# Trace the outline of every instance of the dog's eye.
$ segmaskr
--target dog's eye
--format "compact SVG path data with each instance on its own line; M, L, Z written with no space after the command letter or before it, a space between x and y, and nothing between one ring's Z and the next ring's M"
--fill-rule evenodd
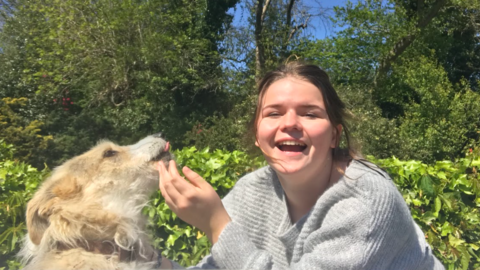
M117 154L118 152L114 150L108 150L103 153L103 157L106 158L111 157Z

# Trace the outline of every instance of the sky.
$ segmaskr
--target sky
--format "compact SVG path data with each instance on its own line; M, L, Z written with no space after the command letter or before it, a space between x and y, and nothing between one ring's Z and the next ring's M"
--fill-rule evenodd
M317 16L309 20L309 24L306 30L308 34L311 34L318 39L323 39L328 36L334 35L335 31L340 30L334 27L329 20L322 19ZM345 6L348 0L303 0L302 3L307 7L309 7L312 14L319 13L320 10L324 11L326 16L333 16L333 6ZM230 13L234 14L233 25L238 25L245 24L247 19L248 15L244 10L243 1L240 1L236 8L231 10ZM354 4L358 2L358 0L350 0Z

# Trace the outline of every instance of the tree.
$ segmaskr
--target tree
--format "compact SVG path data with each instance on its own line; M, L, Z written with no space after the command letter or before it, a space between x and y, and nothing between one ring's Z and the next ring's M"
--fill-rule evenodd
M386 56L385 55L381 62L376 75L382 75L388 71L392 64L415 40L430 23L446 5L447 0L437 0L432 3L428 3L429 1L422 0L414 1L409 1L407 0L402 3L410 6L406 13L413 25L413 29L407 34L399 39L393 46L393 47ZM414 9L416 11L414 16L411 11Z
M196 124L202 128L195 128L187 134L187 141L200 149L206 146L217 147L233 151L239 149L257 154L253 142L253 135L246 131L255 110L257 93L254 86L265 72L272 69L285 62L292 55L291 50L302 43L305 37L304 32L311 17L324 15L323 13L313 14L309 13L303 1L287 0L270 0L250 1L241 1L236 8L241 10L236 12L243 14L245 23L231 27L227 33L223 44L224 48L221 55L225 61L224 66L225 87L229 92L233 105L227 115L218 115ZM322 11L321 6L317 5L317 9ZM209 136L215 134L214 139ZM239 133L244 135L239 137Z
M45 122L44 133L54 134L56 160L82 152L97 140L107 137L125 143L131 142L146 134L161 131L176 145L181 146L184 134L196 122L216 112L224 113L229 105L227 94L222 88L220 61L217 47L231 19L226 12L236 2L231 0L218 2L208 1L114 1L106 0L90 2L45 0L41 1L20 0L14 15L7 20L1 33L2 47L8 48L1 57L13 65L1 69L4 74L11 74L0 85L1 96L24 96L30 99L35 119ZM81 133L83 143L74 143Z
M460 45L466 45L466 52L478 50L472 34L464 35L465 43L456 43L453 38L462 28L473 32L474 27L463 24L466 20L452 21L452 17L466 18L460 11L465 3L414 1L391 1L386 4L382 1L367 0L336 9L335 22L344 27L335 38L313 42L308 42L305 47L298 48L298 54L306 56L327 69L338 88L345 90L343 94L349 104L357 104L358 108L351 107L353 111L358 113L360 119L367 119L372 122L355 124L357 134L366 145L367 153L382 157L394 155L404 159L418 159L428 162L443 159L452 159L465 153L465 149L479 142L480 123L475 115L479 113L480 99L473 83L477 67L471 66L465 74L469 74L468 78L459 77L457 70L465 65L456 60L452 50L458 50ZM477 56L460 53L462 58L475 65ZM363 99L350 91L364 91ZM364 100L365 104L358 104L358 100ZM465 14L476 13L467 10ZM423 4L419 9L415 4ZM379 130L385 133L379 134Z
M26 117L22 116L21 112L26 110L27 100L26 98L3 98L0 102L0 138L6 143L14 145L17 145L17 149L12 157L23 162L33 160L35 155L38 155L41 151L46 149L52 138L51 136L42 136L40 133L43 123L37 120L29 121Z

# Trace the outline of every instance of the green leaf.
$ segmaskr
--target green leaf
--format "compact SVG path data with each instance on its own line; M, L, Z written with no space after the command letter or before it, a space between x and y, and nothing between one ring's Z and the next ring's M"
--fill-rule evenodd
M420 188L427 196L432 197L435 195L435 192L433 184L431 177L427 175L423 175L420 180Z
M465 242L465 240L457 238L451 234L448 235L448 240L450 244L454 247L458 247L464 244Z
M449 198L447 198L444 196L440 194L438 196L448 208L450 210L454 209L452 207L452 205L450 201Z
M424 223L428 225L432 224L432 223L436 218L436 216L430 211L428 211L424 213L420 218Z
M441 207L442 205L441 201L439 197L436 197L434 201L434 206L435 210L434 215L436 217L438 217L439 212L441 211Z

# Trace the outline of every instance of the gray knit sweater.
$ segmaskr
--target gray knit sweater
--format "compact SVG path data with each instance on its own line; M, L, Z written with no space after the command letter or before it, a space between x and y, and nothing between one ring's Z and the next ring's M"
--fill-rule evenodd
M288 214L284 193L275 172L268 166L247 175L239 180L223 201L232 221L225 228L210 253L196 268L249 269L255 270L270 269L292 269L296 270L329 269L400 269L444 269L440 262L435 258L420 229L415 223L404 200L388 175L379 169L372 169L358 161L352 161L339 181L322 194L310 212L293 225Z

